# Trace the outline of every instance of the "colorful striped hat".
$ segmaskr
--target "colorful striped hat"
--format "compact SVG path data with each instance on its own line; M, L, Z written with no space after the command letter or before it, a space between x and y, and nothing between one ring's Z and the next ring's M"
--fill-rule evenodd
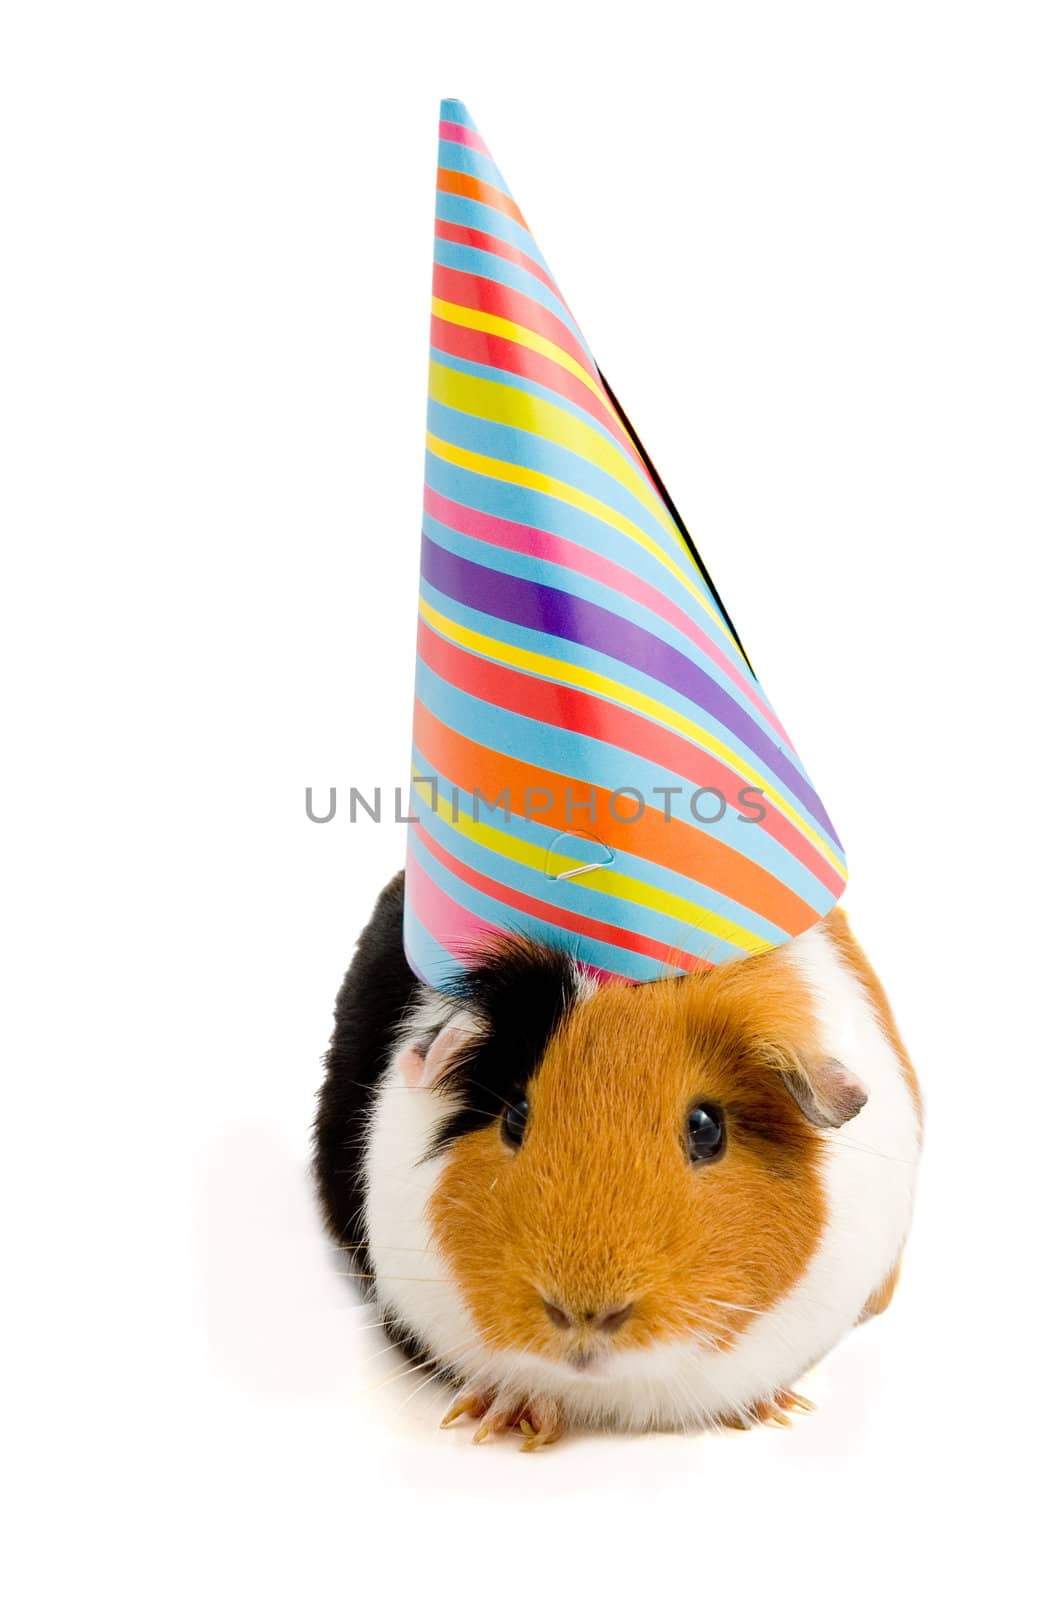
M436 988L455 978L503 935L519 934L568 951L594 974L641 982L701 969L787 941L825 916L845 886L844 854L824 808L763 692L705 568L649 458L607 384L496 165L462 103L446 99L441 106L418 648L405 916L406 956L421 979Z

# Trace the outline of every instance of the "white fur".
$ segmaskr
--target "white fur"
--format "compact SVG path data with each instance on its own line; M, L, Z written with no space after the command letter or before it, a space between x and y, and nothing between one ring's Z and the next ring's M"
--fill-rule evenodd
M570 1421L635 1429L692 1426L745 1410L796 1380L856 1323L867 1300L888 1275L900 1252L908 1229L919 1144L919 1121L901 1066L861 985L840 957L825 930L818 925L795 940L788 951L815 995L823 1049L858 1075L869 1093L862 1111L839 1130L823 1130L828 1223L802 1280L770 1311L756 1318L731 1349L718 1353L690 1339L612 1355L601 1375L581 1374L539 1356L501 1354L485 1348L429 1230L426 1208L447 1155L425 1162L422 1157L448 1108L435 1093L407 1088L393 1062L382 1081L373 1110L367 1156L367 1230L379 1301L413 1331L432 1354L458 1372L470 1387L520 1398L556 1398ZM414 1018L406 1040L425 1024ZM439 1001L433 1000L432 1021L440 1021Z

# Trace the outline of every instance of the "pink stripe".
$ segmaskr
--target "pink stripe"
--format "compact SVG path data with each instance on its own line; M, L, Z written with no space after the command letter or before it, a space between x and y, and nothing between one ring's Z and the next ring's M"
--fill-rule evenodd
M460 906L435 883L411 854L407 860L405 885L408 904L430 935L455 959L465 965L476 950L497 941L498 930Z
M753 691L751 683L728 657L679 607L644 580L614 562L561 537L533 527L491 516L451 501L425 485L425 510L444 525L481 541L534 557L583 575L621 593L667 621L708 654L746 698L755 704L789 748L790 740L770 707Z
M441 139L465 145L485 155L489 160L493 160L487 147L480 135L476 131L461 125L450 122L441 121L439 125L439 135Z
M484 921L460 906L431 878L411 852L407 858L405 878L407 901L419 921L440 946L465 966L472 965L485 950L498 943L502 930ZM630 986L634 981L581 960L578 964L583 973L599 985L619 983Z

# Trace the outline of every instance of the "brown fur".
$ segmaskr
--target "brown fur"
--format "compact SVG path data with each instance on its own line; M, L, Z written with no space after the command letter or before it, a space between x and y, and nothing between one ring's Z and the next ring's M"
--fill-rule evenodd
M900 1257L883 1282L869 1298L865 1305L859 1320L864 1321L885 1311L891 1302L900 1276L901 1263Z
M822 1143L786 1088L785 1073L817 1050L810 998L784 951L772 951L708 973L636 988L609 984L570 1014L550 1042L528 1089L531 1119L520 1151L505 1146L496 1122L459 1140L442 1175L431 1205L432 1224L486 1343L556 1357L579 1348L584 1335L552 1326L540 1298L595 1313L635 1301L635 1311L612 1341L620 1349L694 1335L728 1345L757 1312L775 1304L802 1275L825 1224L825 1203L818 1171ZM698 1168L688 1163L683 1140L687 1110L703 1099L724 1107L728 1143L720 1161Z

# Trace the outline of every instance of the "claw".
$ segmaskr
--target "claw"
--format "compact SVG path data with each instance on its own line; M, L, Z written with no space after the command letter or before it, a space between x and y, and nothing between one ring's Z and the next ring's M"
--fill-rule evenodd
M767 1399L755 1403L745 1414L737 1413L719 1419L723 1426L741 1431L747 1430L757 1423L768 1426L784 1428L792 1426L794 1419L790 1412L811 1413L817 1409L812 1402L790 1390L782 1389Z
M555 1441L566 1429L560 1408L553 1401L533 1400L522 1403L500 1403L495 1395L473 1393L460 1396L451 1406L441 1422L441 1427L448 1427L468 1414L480 1423L472 1437L473 1443L482 1444L494 1434L515 1430L521 1435L521 1449L527 1451L535 1450Z
M479 1395L467 1393L454 1402L440 1422L440 1428L447 1428L464 1416L469 1415L479 1419L491 1403Z
M520 1447L523 1452L530 1452L555 1442L565 1432L565 1422L560 1408L553 1401L532 1401L526 1409L529 1414L521 1416L520 1427L525 1437Z
M790 1390L782 1390L776 1395L777 1403L788 1409L794 1409L806 1413L814 1413L817 1408L815 1404L806 1398Z
M505 1430L509 1425L509 1414L492 1407L486 1414L474 1434L472 1443L479 1445L489 1438L493 1433Z
M719 1418L720 1422L722 1426L735 1431L748 1431L752 1424L737 1413Z

